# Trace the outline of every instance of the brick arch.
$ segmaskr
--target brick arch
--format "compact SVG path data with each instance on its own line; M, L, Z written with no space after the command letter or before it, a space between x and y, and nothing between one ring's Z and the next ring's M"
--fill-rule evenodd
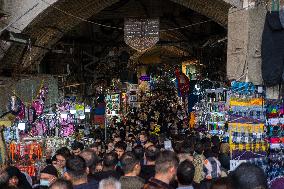
M24 29L23 33L31 36L31 38L36 39L36 45L43 46L48 48L55 44L62 36L72 28L79 24L81 21L77 19L60 12L52 7L49 7L42 12ZM223 0L170 0L176 3L182 5L202 14L210 18L226 28L227 23L228 11L231 5ZM47 51L41 48L33 47L29 52L21 45L13 44L9 49L4 57L0 66L6 65L10 63L14 64L15 71L23 71L32 64L39 63ZM69 1L59 0L53 4L56 7L66 10L73 15L76 15L82 18L87 19L104 9L119 1L120 0L67 0Z

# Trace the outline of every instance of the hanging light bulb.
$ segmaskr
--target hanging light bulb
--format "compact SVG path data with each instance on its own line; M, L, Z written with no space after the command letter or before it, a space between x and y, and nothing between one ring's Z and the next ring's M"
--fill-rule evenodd
M85 108L85 112L88 113L92 112L91 111L91 110L90 106L86 106Z
M74 115L75 113L76 115L76 110L73 106L71 109L70 107L70 114Z
M85 115L80 115L79 118L80 119L82 120L85 119Z
M45 115L51 117L55 115L51 108L50 108L47 114Z
M68 113L66 112L61 112L60 116L61 118L66 120L68 116Z
M144 51L154 46L159 40L159 19L137 19L129 18L124 20L124 42L132 48L140 52Z
M24 131L26 127L26 123L24 122L19 122L18 125L18 129Z

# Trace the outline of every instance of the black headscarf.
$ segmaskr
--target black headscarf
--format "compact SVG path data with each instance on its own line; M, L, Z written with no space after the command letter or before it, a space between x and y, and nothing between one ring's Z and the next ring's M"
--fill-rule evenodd
M15 176L17 177L19 181L18 188L21 189L32 189L32 187L27 180L26 176L17 168L13 166L11 166L6 169L6 170L9 176L9 179Z

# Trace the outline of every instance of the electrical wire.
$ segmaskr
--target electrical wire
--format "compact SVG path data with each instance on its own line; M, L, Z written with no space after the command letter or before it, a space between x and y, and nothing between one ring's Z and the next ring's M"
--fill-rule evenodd
M123 30L123 28L119 27L111 26L103 24L102 24L88 20L78 16L76 16L70 13L55 6L49 3L44 0L39 0L46 4L59 11L71 17L75 18L84 22L86 22L100 26L108 28L116 29L121 30Z
M184 26L173 28L166 29L160 30L160 32L171 31L177 30L184 29L194 26L199 25L213 21L211 18L210 20L208 20L192 24Z
M81 22L85 22L100 26L102 27L115 29L119 30L123 30L123 28L121 27L112 26L103 24L88 20L78 16L76 16L68 12L57 7L52 4L47 2L44 0L39 0L42 2L62 13L69 16L77 19L83 21ZM213 21L215 21L211 19L209 20L200 22L184 26L173 28L165 29L161 29L160 32L171 31L177 30L184 29L198 25L199 25ZM20 19L24 16L39 4L38 2L36 5L35 5L25 13L18 18L18 19L8 25L0 31L0 33L6 29L10 27L14 28L11 25L18 21ZM249 8L250 7L245 7L231 12L228 14L232 14L236 12L244 10ZM261 3L266 2L263 0L261 0ZM16 28L13 29L16 29L20 31L20 30Z
M122 27L109 26L109 25L102 24L88 20L78 16L76 16L70 13L55 6L49 3L44 0L39 0L45 3L55 9L71 17L75 18L84 22L90 23L96 25L108 28L116 29L120 30L124 30L123 29ZM161 32L170 31L184 29L194 26L206 23L213 21L211 18L210 20L208 20L192 24L184 26L173 28L165 29L159 31Z
M121 27L117 27L103 24L91 21L78 16L76 16L68 12L57 7L52 4L47 2L44 0L39 0L45 3L55 9L71 17L75 18L84 22L90 23L96 25L103 27L115 29L122 30L124 29ZM177 30L184 29L194 26L199 25L213 21L215 20L211 19L209 20L200 22L184 26L174 28L164 29L160 30L160 32L171 31ZM227 14L232 14L236 12L242 11L250 8L250 6L248 7L244 7L236 10L229 13ZM257 5L265 3L263 4L267 5L266 4L265 0L261 0ZM233 8L232 6L231 8Z

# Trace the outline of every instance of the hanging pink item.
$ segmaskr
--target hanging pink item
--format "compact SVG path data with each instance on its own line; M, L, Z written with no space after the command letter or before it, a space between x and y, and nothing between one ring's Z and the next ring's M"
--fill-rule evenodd
M46 93L47 95L48 93L48 87L42 87L39 92L39 99L44 100L45 100Z
M31 130L31 134L34 136L43 136L47 130L47 129L46 125L44 121L36 121L33 126Z
M29 107L28 113L29 111L28 116L28 120L31 124L32 123L36 120L34 120L35 114L35 110L32 106L30 109Z
M56 125L56 119L52 119L50 120L49 121L49 126L50 128L54 128Z
M8 110L9 111L10 111L15 115L17 115L19 113L21 106L22 102L21 101L18 97L13 95L13 96L10 97L8 107L7 106Z
M39 99L38 99L34 101L32 105L32 106L35 110L37 116L41 115L43 113L44 105L43 101Z
M37 122L35 126L36 126L36 131L37 129L38 136L43 136L43 135L46 131L46 125L44 121L41 121Z
M20 110L17 116L17 119L22 120L25 118L25 107L23 103L21 103L20 108Z
M60 104L59 105L59 109L61 112L68 111L70 110L70 106L69 102L65 102L67 101L63 102Z
M65 137L71 136L74 132L74 125L70 123L66 126L63 126L62 129L62 136Z

